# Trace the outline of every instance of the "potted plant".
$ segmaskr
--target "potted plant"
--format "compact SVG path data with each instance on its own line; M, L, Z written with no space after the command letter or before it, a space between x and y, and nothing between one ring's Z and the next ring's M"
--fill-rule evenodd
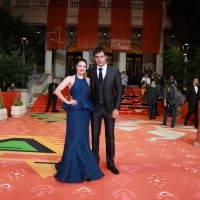
M12 117L19 117L25 114L26 113L26 109L25 104L24 106L20 96L20 93L17 93L15 98L14 100L14 104L15 105L11 106L11 113Z
M4 108L4 104L2 95L0 93L0 122L5 121L6 120L8 116L7 115L7 110L8 109Z

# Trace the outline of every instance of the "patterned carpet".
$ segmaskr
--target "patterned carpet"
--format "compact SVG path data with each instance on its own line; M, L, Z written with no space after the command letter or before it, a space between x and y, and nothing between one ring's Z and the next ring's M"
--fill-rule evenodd
M105 149L104 124L102 124L102 128L100 152L101 159L100 166L105 175L102 179L96 181L77 184L64 184L56 181L53 177L55 171L54 164L60 160L62 153L66 129L66 114L60 113L30 113L19 118L8 118L8 121L0 123L0 200L28 200L32 199L51 200L129 200L135 199L140 200L200 200L200 147L193 147L196 131L191 124L185 128L183 125L183 120L178 117L175 129L162 128L159 125L163 119L160 115L156 120L149 121L147 116L142 116L138 115L134 116L122 115L117 119L115 131L116 139L116 156L115 163L120 172L120 175L114 175L106 168L105 159Z

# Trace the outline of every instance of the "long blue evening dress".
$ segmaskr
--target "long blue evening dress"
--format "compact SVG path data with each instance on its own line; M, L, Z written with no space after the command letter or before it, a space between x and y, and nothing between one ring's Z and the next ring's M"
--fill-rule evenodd
M89 87L87 82L85 78L79 79L75 74L75 81L70 91L72 97L78 102L76 106L68 105L62 102L62 106L67 112L67 131L64 148L63 154L60 162L55 165L57 171L54 177L59 181L69 183L79 183L85 181L89 181L96 180L104 176L104 175L100 169L90 148L89 141L89 130L90 112L94 110L92 105L89 100Z

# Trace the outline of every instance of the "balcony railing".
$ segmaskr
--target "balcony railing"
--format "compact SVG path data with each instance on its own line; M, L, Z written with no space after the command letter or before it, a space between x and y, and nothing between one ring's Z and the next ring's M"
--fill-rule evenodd
M11 0L11 6L20 7L47 7L48 5L49 0ZM100 0L99 3L99 8L111 9L112 5L112 4L111 0L106 0L108 1L103 0ZM131 8L134 9L143 9L143 2L141 1L131 1ZM68 7L74 7L78 8L79 6L79 0L69 0L68 3Z

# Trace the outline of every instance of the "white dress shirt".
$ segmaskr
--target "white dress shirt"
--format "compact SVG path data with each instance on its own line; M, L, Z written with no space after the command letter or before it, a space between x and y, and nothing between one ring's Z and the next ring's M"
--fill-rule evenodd
M99 79L99 68L102 68L102 76L104 80L107 70L107 64L102 67L99 67L97 64L97 76Z
M148 86L149 84L150 86L151 82L149 77L145 78L147 77L143 77L141 81L141 84L144 80Z
M198 93L198 88L195 84L194 86L196 94Z

